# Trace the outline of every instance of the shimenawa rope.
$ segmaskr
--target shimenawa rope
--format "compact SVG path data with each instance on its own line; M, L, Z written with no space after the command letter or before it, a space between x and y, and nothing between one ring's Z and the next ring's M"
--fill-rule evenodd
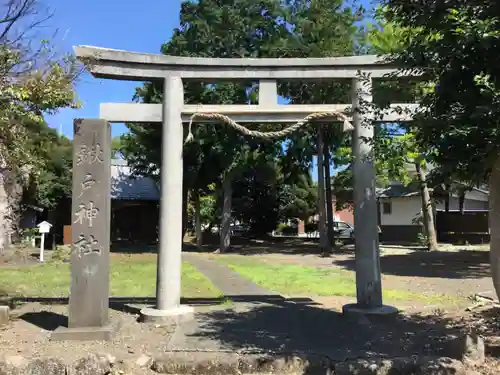
M194 140L194 136L192 132L192 127L193 123L196 118L204 118L212 120L218 120L230 126L244 135L266 139L271 139L285 137L300 129L302 127L313 120L329 117L334 117L338 118L344 122L344 131L351 130L354 128L346 115L341 112L335 111L329 111L325 112L319 112L310 114L296 123L282 130L278 131L261 132L255 130L251 130L239 124L227 116L219 113L204 113L196 112L191 116L188 129L188 134L185 140L185 144Z

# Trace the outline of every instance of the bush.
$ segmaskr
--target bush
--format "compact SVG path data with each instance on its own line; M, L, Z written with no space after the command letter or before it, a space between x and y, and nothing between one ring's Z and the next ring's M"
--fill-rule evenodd
M278 227L275 232L282 235L288 236L297 235L298 233L298 228L293 226L289 226L285 224L279 224Z
M284 229L283 227L282 234L285 235L290 236L299 234L298 233L298 229L297 227L287 226Z
M286 224L280 223L276 229L275 232L279 234L282 234L284 228L288 227L287 226Z
M52 260L55 261L67 262L70 260L71 250L71 245L58 245L53 252L52 256Z
M21 243L22 243L27 247L31 247L32 245L32 239L33 239L39 235L38 228L27 228L21 231Z

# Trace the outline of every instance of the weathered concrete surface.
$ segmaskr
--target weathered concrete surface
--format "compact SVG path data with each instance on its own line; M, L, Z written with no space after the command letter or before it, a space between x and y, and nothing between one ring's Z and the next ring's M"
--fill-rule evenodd
M287 354L273 355L260 354L252 355L240 355L236 353L209 353L177 352L173 353L156 354L152 357L144 355L146 362L136 363L131 366L117 358L112 357L106 354L89 354L76 360L72 363L65 363L57 358L38 358L34 359L9 357L0 359L0 375L104 375L113 374L149 374L154 373L184 375L217 375L264 374L353 375L386 375L390 374L405 375L473 375L462 362L445 357L425 356L387 358L372 358L351 360L335 362L324 356Z
M208 258L203 255L185 253L182 258L194 266L210 280L214 286L222 292L226 296L267 296L280 297L275 293L273 293L253 283L249 280L244 278L239 274L226 266Z
M360 308L373 308L382 306L382 294L379 245L378 238L378 214L375 187L375 167L373 157L373 151L371 142L374 136L373 116L371 107L372 99L372 83L370 78L353 79L352 88L354 115L354 128L353 151L355 160L353 168L354 176L354 199L355 207L354 212L356 267L356 279L357 303Z
M64 327L59 327L53 331L50 337L50 341L109 341L113 339L120 327L120 325L116 323L112 323L101 326L89 327L74 327L70 328Z
M81 358L71 364L67 364L57 358L53 357L29 359L22 357L6 357L0 360L0 374L5 375L83 375L106 375L111 373L114 359L108 355L102 354L92 354Z
M171 76L175 76L183 78L208 80L213 79L293 79L356 78L360 69L367 72L374 78L396 73L399 69L390 63L375 55L323 58L218 58L184 57L142 53L88 46L74 46L75 54L80 59L88 61L88 68L95 77L141 81ZM399 74L403 76L414 75L418 73L406 71Z
M156 358L151 367L154 372L165 374L211 374L215 375L224 374L234 375L241 374L307 374L327 374L331 364L326 358L319 356L277 355L240 355L237 353L229 353L201 352L194 354L191 352L176 352L174 353L167 353Z
M10 310L9 306L0 306L0 326L7 324L8 324L10 317Z
M192 318L194 313L194 308L191 306L184 305L180 305L170 309L163 309L161 310L149 307L141 309L140 314L140 321L144 323L153 323L161 325L166 325L177 324L185 320Z
M74 126L72 221L71 284L69 303L69 328L96 327L104 327L108 322L109 292L109 252L110 230L110 188L111 130L110 126L105 120L85 119L75 119Z
M183 127L181 119L181 113L184 102L184 96L182 80L178 77L171 77L164 80L162 143L161 178L160 224L159 233L159 243L156 294L156 310L167 310L176 309L180 304L181 291L182 235L182 202L183 180Z
M371 308L368 308L364 306L360 306L357 304L345 304L342 310L345 315L356 316L362 315L373 316L379 316L394 315L400 312L395 307L383 305Z

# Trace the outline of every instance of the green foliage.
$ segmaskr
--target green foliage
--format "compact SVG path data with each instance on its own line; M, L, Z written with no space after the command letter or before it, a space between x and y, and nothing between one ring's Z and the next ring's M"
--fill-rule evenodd
M27 128L27 124L43 124L43 113L54 113L61 107L79 107L72 84L78 73L74 59L66 56L60 60L46 62L47 65L20 75L16 74L16 70L22 62L24 57L20 51L13 50L5 45L0 47L0 89L2 96L0 103L0 156L2 163L18 170L27 167L33 171L42 170L43 162L34 151L35 145L30 140L32 135Z
M35 174L33 174L25 191L23 202L26 204L31 204L50 209L55 208L62 198L70 198L72 187L72 142L63 136L59 136L56 131L43 122L31 122L26 124L26 130L30 137L29 142L33 155L43 167Z
M51 261L56 262L67 262L70 260L71 252L71 246L69 245L57 245L52 254Z
M270 232L275 229L277 224L281 220L280 211L280 199L282 196L283 185L279 169L274 163L265 164L258 161L256 164L248 164L244 171L233 181L233 213L234 218L248 225L251 232L256 235L263 235Z
M280 8L275 1L270 0L257 3L252 1L223 2L212 0L204 0L196 3L187 1L182 5L180 27L175 30L171 40L162 46L162 53L185 56L230 57L260 57L268 55L270 48L287 30L282 20L283 16ZM201 124L194 127L195 142L185 146L184 161L184 173L186 187L204 189L208 184L215 183L219 184L225 174L240 166L250 153L262 151L272 159L275 154L282 152L278 142L261 143L244 137L230 128L222 128L222 124ZM143 125L128 125L131 132L124 140L124 154L134 167L136 172L142 174L151 174L159 168L160 152L161 128L150 124ZM252 82L208 84L201 82L187 84L185 88L185 99L187 103L221 104L232 104L245 103L252 99ZM161 87L153 84L148 84L137 90L136 99L145 102L160 102L162 97Z
M409 68L425 67L428 90L423 94L421 102L425 109L416 119L415 124L419 128L415 138L432 160L466 180L478 183L484 181L490 171L493 159L497 157L500 138L500 72L497 53L500 46L499 24L500 20L500 8L495 0L485 0L470 2L454 0L443 3L439 1L420 2L407 0L385 0L385 15L388 20L404 27L411 27L413 31L405 36L406 48L392 57Z
M27 246L31 246L32 240L35 237L39 234L38 229L39 228L27 228L22 231L21 236L22 241L21 242Z
M171 40L162 46L161 52L169 55L215 57L314 57L351 55L356 51L360 36L355 23L362 14L345 6L341 0L285 1L266 0L257 2L250 0L225 1L215 0L185 1L181 6L180 25L174 32ZM287 217L301 217L305 219L315 212L316 194L310 181L305 184L303 175L307 175L315 149L316 127L311 127L285 140L286 147L282 147L283 140L269 141L248 138L221 124L200 124L193 127L195 140L184 147L184 188L199 191L201 195L220 202L220 191L224 177L233 179L233 216L249 225L254 232L264 233L274 229L277 222ZM137 173L157 178L161 155L161 128L152 124L128 124L131 133L122 139L121 151ZM255 82L185 82L185 102L191 104L240 104L257 102L258 88ZM295 104L344 102L348 100L349 82L292 83L280 82L279 92ZM146 84L137 89L135 100L147 103L159 103L162 99L162 87L158 84ZM332 134L332 149L337 149L344 140L339 134ZM258 124L253 127L260 130L278 129L282 126ZM214 196L206 187L214 183L218 191ZM215 218L218 212L210 207L208 217Z
M280 234L284 236L293 236L298 234L298 227L296 226L292 226L285 224L282 223L281 225L280 223L275 231L275 233Z
M288 186L289 196L281 210L282 210L284 218L288 219L297 218L305 221L316 213L317 209L318 190L317 185L313 183L312 179L310 174L304 174L299 176L297 181L295 184Z
M122 148L123 148L122 144L122 140L124 136L116 136L112 138L111 147L111 157L114 159L119 159L123 157Z

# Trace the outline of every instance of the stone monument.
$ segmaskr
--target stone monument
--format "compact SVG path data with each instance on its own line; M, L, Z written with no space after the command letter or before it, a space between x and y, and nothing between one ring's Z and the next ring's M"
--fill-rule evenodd
M90 120L74 119L72 210L72 245L70 270L71 274L71 282L69 302L69 316L68 327L59 327L51 336L51 340L109 340L117 327L108 323L109 297L109 261L110 227L111 141L110 125L107 121L96 119Z

